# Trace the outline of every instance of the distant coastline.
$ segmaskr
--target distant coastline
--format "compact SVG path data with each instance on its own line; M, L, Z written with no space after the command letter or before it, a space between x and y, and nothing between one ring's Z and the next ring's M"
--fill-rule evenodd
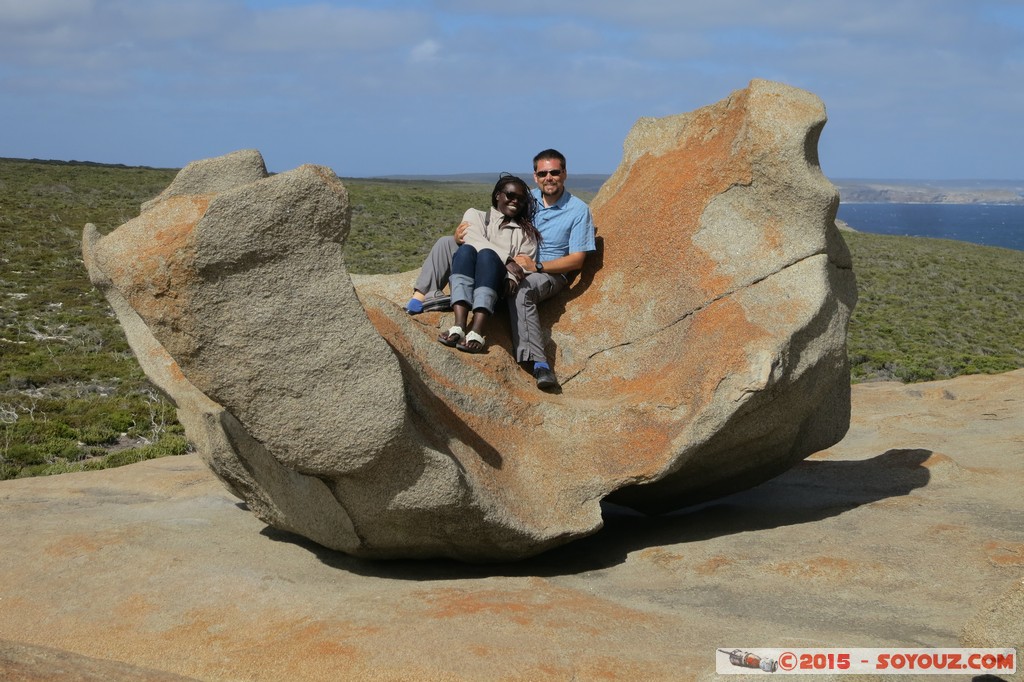
M842 203L941 204L1024 205L1024 181L889 181L867 180L832 180L839 189Z
M908 180L886 179L844 179L828 178L840 190L841 202L847 204L931 204L1024 205L1024 180ZM395 174L367 177L361 179L388 181L414 181L468 183L490 185L498 178L500 172L476 172L452 174ZM567 185L572 192L596 193L608 178L610 174L586 174L570 173ZM154 169L149 166L129 166L118 164L70 160L19 159L0 157L0 161L22 161L58 165ZM525 179L533 177L528 169L516 174Z
M851 179L830 179L839 190L842 203L945 204L991 204L1024 205L1024 180L952 180L946 181L922 180ZM391 175L374 178L384 180L459 182L490 184L500 175L496 173L469 173L438 175ZM595 193L610 176L602 174L581 174L569 173L567 185L570 190ZM517 173L520 177L530 178L529 171Z

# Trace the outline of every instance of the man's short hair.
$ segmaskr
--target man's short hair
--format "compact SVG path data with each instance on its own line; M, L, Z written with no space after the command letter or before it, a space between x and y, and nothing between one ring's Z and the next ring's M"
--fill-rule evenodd
M535 171L539 162L543 160L557 160L560 162L562 170L566 170L566 161L565 156L555 149L547 149L540 152L533 158L533 167Z

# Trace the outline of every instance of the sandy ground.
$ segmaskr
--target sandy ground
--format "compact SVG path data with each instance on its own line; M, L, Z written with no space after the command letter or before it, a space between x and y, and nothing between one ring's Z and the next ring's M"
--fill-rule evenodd
M958 647L966 623L1021 580L1024 567L1024 370L915 385L879 383L854 386L852 427L844 441L758 488L669 516L645 517L609 506L602 532L522 563L478 566L445 561L359 561L264 526L222 487L195 456L167 458L107 471L0 482L0 680L481 680L701 680L715 678L716 649L780 647ZM995 623L993 632L1014 632L1015 624ZM1024 649L1024 641L999 643Z

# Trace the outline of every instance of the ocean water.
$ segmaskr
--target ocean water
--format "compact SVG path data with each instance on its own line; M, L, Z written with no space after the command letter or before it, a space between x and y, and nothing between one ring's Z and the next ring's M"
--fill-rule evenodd
M982 204L947 204L841 203L837 216L855 230L871 233L906 236L916 236L958 240L982 245L1002 247L1024 251L1024 205Z

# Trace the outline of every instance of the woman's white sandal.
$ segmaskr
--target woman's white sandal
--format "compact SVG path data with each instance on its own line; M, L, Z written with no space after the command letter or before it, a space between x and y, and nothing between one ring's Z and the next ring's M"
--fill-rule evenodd
M466 340L456 346L458 350L469 353L483 353L485 350L485 345L486 341L485 337L474 331L470 331L466 336Z
M465 331L460 326L453 326L447 331L438 336L438 341L442 344L448 347L456 347L466 335Z

